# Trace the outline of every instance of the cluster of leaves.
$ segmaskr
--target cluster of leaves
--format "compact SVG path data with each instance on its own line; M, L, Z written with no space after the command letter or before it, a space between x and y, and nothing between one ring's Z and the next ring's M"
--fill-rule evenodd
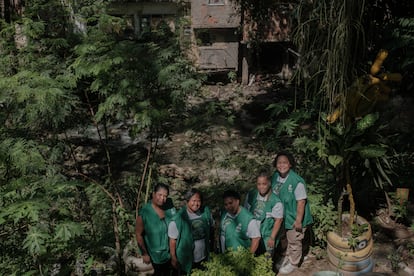
M240 247L236 250L232 251L228 251L223 254L212 254L211 259L203 264L205 268L204 270L194 270L191 275L196 276L209 275L207 276L220 275L229 276L246 275L253 276L274 275L274 272L272 270L272 260L264 255L258 256L256 257L245 248Z
M169 123L171 116L171 109L184 111L183 101L185 96L196 91L200 85L196 78L195 71L192 71L189 62L179 54L179 44L172 41L176 38L167 26L162 26L150 41L140 42L127 39L119 41L105 35L107 29L122 23L118 17L104 16L100 21L99 28L91 29L84 43L76 48L77 58L73 64L73 68L77 76L86 81L84 91L88 92L93 98L98 100L99 105L93 106L96 110L96 121L101 122L114 122L128 118L133 118L133 134L139 133L144 129L151 128L151 132L160 136L167 133L173 127ZM161 43L154 43L153 41L161 40ZM122 29L122 25L117 28Z
M341 167L352 160L352 167L355 168L354 173L354 179L363 179L356 173L361 173L362 175L369 174L372 180L378 188L383 188L387 185L392 185L389 175L392 174L392 165L390 160L393 155L392 148L388 147L389 143L386 136L382 135L379 129L384 126L379 119L379 113L371 113L345 128L339 124L323 129L326 134L326 149L325 153L330 165L342 171ZM346 181L342 175L344 181Z
M399 269L399 265L401 262L401 255L394 252L387 255L387 259L389 260L391 264L391 268L393 272L397 272Z
M264 115L264 122L256 127L254 131L262 140L267 150L276 151L279 149L289 147L291 142L294 138L301 137L303 134L302 126L308 127L314 115L312 109L305 108L299 108L295 104L294 99L287 98L276 102L272 103L265 107ZM276 137L279 139L274 139Z
M366 232L368 229L369 225L367 224L362 224L354 223L351 228L351 235L352 236L348 237L348 245L354 250L356 250L359 243L361 242L358 237L360 237L362 233Z
M323 248L327 245L326 235L328 232L335 228L337 216L337 212L335 211L335 207L331 199L324 199L323 194L316 194L311 191L309 193L309 201L311 205L311 210L314 221L312 228L314 238L313 242L315 246L323 247Z
M294 28L293 35L293 41L300 54L299 67L295 74L296 83L305 88L305 97L309 100L319 104L318 110L328 110L332 108L338 95L343 95L359 70L365 46L364 33L362 18L366 3L362 1L350 1L346 2L334 0L336 1L320 1L313 3L302 0L293 13Z
M389 193L390 197L391 195L392 205L392 212L395 220L399 222L405 222L405 219L406 221L408 215L408 211L407 206L408 208L408 204L407 200L402 199L396 192L394 193Z

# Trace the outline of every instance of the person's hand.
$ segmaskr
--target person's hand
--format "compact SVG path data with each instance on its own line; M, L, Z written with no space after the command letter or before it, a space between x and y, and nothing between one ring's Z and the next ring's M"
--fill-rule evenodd
M144 254L143 256L142 254L143 262L146 264L150 264L151 260L150 261L150 256L148 254Z
M267 242L267 247L271 249L273 249L275 244L275 240L271 237L270 236Z
M179 263L176 257L172 257L171 259L171 263L173 267L173 268L178 269L179 267Z
M299 221L295 221L293 225L293 229L294 229L298 232L302 233L302 223Z

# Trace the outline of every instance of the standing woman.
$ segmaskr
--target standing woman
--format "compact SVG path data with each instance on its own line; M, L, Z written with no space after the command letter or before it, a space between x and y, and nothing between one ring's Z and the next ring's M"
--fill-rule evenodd
M273 193L271 187L270 174L266 171L261 171L257 177L256 182L256 188L249 191L246 197L245 204L246 209L251 212L260 223L260 231L262 239L261 238L257 254L268 252L271 256L275 247L277 247L279 240L279 235L283 219L283 204L277 195Z
M139 212L136 222L136 237L138 245L142 253L143 261L147 264L152 263L154 270L154 275L159 276L170 275L171 270L170 259L168 234L168 225L172 218L176 212L171 199L168 198L169 192L169 188L167 185L159 183L154 188L151 201L143 206Z
M302 257L302 242L305 236L305 232L313 222L307 197L306 186L305 181L293 169L295 162L293 156L287 152L279 152L275 158L273 164L275 166L276 170L272 177L272 190L281 199L284 206L284 223L286 231L286 235L288 243L285 260L282 265L279 271L280 274L288 274L295 270L298 267Z
M210 211L208 207L202 206L203 200L201 192L198 190L193 188L185 194L186 205L179 210L169 225L168 232L170 247L171 260L172 266L182 274L190 274L192 268L202 268L201 262L207 260L210 250L210 245L213 223L213 219Z

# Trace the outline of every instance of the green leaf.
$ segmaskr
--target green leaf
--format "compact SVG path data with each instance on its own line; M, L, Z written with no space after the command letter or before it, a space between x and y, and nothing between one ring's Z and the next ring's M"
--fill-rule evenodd
M75 222L68 221L59 224L56 226L54 239L57 240L65 241L65 242L77 236L80 236L84 234L83 227L79 224Z
M47 252L46 244L47 240L50 239L50 235L40 230L39 228L35 227L31 227L28 232L26 237L23 242L23 248L28 250L31 255L35 256L40 255Z
M288 111L288 108L293 104L289 101L281 101L283 102L273 103L269 105L265 108L266 111L270 111L272 117L277 116Z
M28 219L32 222L38 222L39 220L40 213L44 210L48 209L49 206L44 202L36 201L32 200L30 201L26 201L13 204L9 205L2 210L1 217L8 217L14 220L14 224L18 222L22 219Z
M278 125L276 130L276 134L279 135L284 132L287 133L288 136L292 137L294 133L298 126L298 124L295 120L288 118L289 119L284 119L280 121Z
M4 219L4 214L0 213L0 225L1 225L7 221Z
M365 147L360 144L362 143L357 143L355 144L350 147L345 149L345 151L350 152L357 152L363 148Z
M356 123L356 127L358 131L363 131L372 126L373 126L378 119L379 118L379 114L377 113L371 113L365 116L360 120Z
M26 276L38 275L39 273L39 271L35 270L31 270L26 272L25 272L21 275Z
M91 256L86 260L85 265L85 271L88 275L90 273L91 269L93 266L94 261L95 261L93 256Z
M358 150L358 152L362 158L376 158L381 157L385 155L387 151L387 149L381 146L377 145L368 145L370 146L366 146Z
M343 157L338 155L329 155L328 158L328 162L334 167L336 167L343 162Z
M8 162L10 167L14 167L15 169L19 170L21 174L26 174L39 172L45 168L45 161L41 153L37 144L32 141L26 141L22 139L4 139L0 144L0 151L5 155L9 157Z
M316 142L305 136L301 136L303 137L298 137L294 139L293 144L293 146L301 152L305 153L312 152L316 149L320 148L320 144L317 142Z

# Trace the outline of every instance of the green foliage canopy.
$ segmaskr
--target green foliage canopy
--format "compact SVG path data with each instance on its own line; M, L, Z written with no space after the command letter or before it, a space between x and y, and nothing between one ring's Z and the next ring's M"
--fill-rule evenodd
M75 264L88 261L90 270L94 260L110 258L107 254L114 254L120 259L120 247L130 239L133 230L129 226L134 214L134 205L123 206L124 199L136 195L135 182L112 178L111 171L113 154L107 145L108 133L104 133L99 143L106 149L106 158L99 165L98 173L83 169L74 151L78 146L70 134L94 125L99 131L114 123L125 123L134 137L148 132L154 140L169 133L173 128L175 118L179 118L186 110L184 100L190 94L196 92L200 85L196 72L180 51L180 45L168 27L162 26L144 39L125 36L125 19L105 14L105 1L50 1L36 0L25 3L24 11L10 17L10 21L1 20L0 43L0 224L0 275L26 274L49 275L57 264L59 272L68 274L78 268ZM83 147L97 147L95 142L85 139ZM113 247L117 250L103 250Z

